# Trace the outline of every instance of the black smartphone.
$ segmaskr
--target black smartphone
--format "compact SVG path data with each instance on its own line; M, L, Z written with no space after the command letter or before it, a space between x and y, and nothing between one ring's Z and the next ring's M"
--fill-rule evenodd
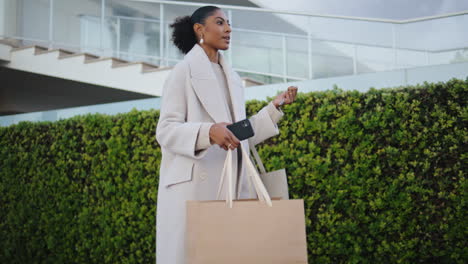
M254 132L250 122L248 119L245 119L227 126L228 129L241 141L249 138L253 136L254 136Z

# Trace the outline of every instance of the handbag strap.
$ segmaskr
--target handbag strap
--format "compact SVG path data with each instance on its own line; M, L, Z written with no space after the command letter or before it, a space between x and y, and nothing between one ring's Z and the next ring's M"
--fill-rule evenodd
M257 195L259 200L267 203L267 205L271 207L272 205L271 199L258 173L249 156L244 149L245 148L240 147L243 157L246 163L246 167L247 177L249 177ZM224 164L219 186L218 187L217 199L221 198L220 197L221 189L224 182L224 178L227 177L228 184L227 185L226 195L225 199L230 208L232 208L233 193L232 190L233 173L232 164L232 150L229 149L227 153L226 159Z
M227 177L228 179L228 184L225 198L227 203L228 203L230 208L232 208L232 176L233 172L232 167L232 151L230 148L227 153L222 172L219 187L218 185L217 199L221 198L220 197L221 189L224 182L224 178Z
M250 148L256 161L256 163L258 166L262 174L265 174L266 172L264 165L257 151L256 147L252 144L252 146Z

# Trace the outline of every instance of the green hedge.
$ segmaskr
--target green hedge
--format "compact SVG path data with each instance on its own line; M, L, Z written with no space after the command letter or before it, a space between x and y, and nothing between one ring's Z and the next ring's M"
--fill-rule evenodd
M269 170L287 167L291 197L305 200L309 257L311 263L468 263L467 171L468 113L468 81L453 80L446 83L392 89L371 90L365 93L343 91L336 88L330 91L300 94L297 103L284 107L285 115L280 124L281 134L260 146L259 151ZM159 111L135 111L113 116L97 114L82 116L56 122L23 123L0 129L0 263L155 263L155 216L159 165L161 153L154 136ZM248 103L249 115L259 110L267 102L253 101Z

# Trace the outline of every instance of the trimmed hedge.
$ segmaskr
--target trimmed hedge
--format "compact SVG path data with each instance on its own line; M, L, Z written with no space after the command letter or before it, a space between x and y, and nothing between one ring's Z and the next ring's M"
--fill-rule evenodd
M468 263L467 171L468 111L468 81L452 80L444 83L394 89L371 90L365 93L343 91L336 88L330 91L300 94L297 103L284 107L285 116L280 124L281 134L260 145L259 150L268 170L287 168L291 197L305 199L309 263ZM0 263L155 263L155 216L159 165L161 153L154 135L159 111L133 111L129 113L112 116L98 114L82 116L56 122L23 123L0 129ZM267 102L251 101L247 106L249 115L259 110Z

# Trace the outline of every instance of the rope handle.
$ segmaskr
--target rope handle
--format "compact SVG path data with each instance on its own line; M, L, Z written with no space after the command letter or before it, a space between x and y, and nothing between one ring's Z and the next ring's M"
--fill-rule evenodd
M256 163L258 166L262 174L265 174L266 172L265 168L263 163L255 146L252 144L251 148L250 148L252 152L255 159Z
M247 177L252 181L249 181L254 188L259 200L262 202L266 202L268 206L272 207L272 202L267 190L262 181L249 156L243 148L241 147L242 154L247 166L246 167ZM233 195L232 188L233 181L232 176L233 178L232 159L232 150L229 149L227 154L218 188L217 199L220 199L221 189L225 179L227 176L228 180L226 195L225 199L230 208L232 208Z

